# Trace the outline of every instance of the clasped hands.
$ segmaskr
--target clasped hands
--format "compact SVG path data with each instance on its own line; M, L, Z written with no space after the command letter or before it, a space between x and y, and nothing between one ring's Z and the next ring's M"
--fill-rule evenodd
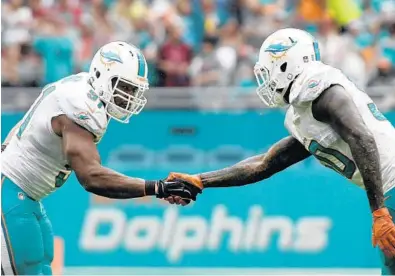
M183 205L184 206L188 204L192 201L196 201L197 195L201 193L203 189L203 185L201 180L199 176L195 175L191 175L179 173L170 173L168 177L163 181L157 181L157 189L156 196L167 201L171 204Z

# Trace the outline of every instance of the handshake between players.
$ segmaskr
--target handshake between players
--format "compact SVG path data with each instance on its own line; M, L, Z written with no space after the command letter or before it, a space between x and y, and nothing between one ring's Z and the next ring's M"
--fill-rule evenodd
M146 181L146 195L154 195L158 198L163 199L167 201L172 204L183 205L183 206L188 205L191 201L196 201L198 194L202 193L203 186L199 178L191 175L176 173L170 173L166 180L152 181Z

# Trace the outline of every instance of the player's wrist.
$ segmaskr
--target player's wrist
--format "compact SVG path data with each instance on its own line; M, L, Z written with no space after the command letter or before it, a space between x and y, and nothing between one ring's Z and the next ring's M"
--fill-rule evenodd
M210 187L210 174L208 173L203 173L195 175L199 180L201 184L202 190L205 188Z
M197 181L197 183L200 189L201 187L202 191L204 189L204 185L202 179L201 174L196 174L194 175L193 175Z
M157 194L158 188L158 181L146 180L145 180L145 195L148 196L155 196Z
M381 207L383 208L380 208L372 212L373 218L376 219L382 217L386 217L391 216L391 215L389 211L386 207Z

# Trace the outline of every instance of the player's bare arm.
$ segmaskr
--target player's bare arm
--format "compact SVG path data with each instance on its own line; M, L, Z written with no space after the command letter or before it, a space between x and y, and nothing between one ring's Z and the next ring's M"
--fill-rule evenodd
M366 126L356 106L351 98L344 90L342 86L336 85L329 88L320 95L313 103L312 108L313 116L319 121L329 124L341 137L349 146L356 163L362 175L370 205L372 212L384 206L384 200L380 167L380 161L378 151L374 137L370 130Z
M380 171L380 159L376 143L374 137L365 124L354 102L344 90L343 86L335 85L322 93L313 103L312 109L313 115L317 120L330 124L333 129L339 134L344 141L348 144L356 164L361 174L366 191L373 217L373 229L372 242L374 246L378 245L388 258L395 258L395 226L388 210L384 205L384 198L382 184L382 175Z
M192 176L176 173L171 173L168 179L187 179L191 180L195 183L201 182L204 188L217 187L225 187L240 186L258 182L259 181L266 179L279 172L305 159L311 155L304 147L301 143L294 138L291 136L284 138L272 146L266 153L248 158L230 167L215 171L203 173L198 175Z
M56 134L62 137L63 143L63 149L71 168L75 171L77 178L83 187L88 191L101 196L120 199L141 197L155 195L160 198L167 197L169 193L176 194L182 198L196 199L196 195L200 190L195 192L194 187L188 187L175 183L160 181L147 181L143 179L129 177L102 166L99 154L96 147L93 134L76 124L65 115L62 115L52 119L52 126Z
M145 186L145 180L137 178L130 178L102 166L99 154L96 147L93 134L76 124L64 115L52 119L52 125L56 134L63 138L63 149L71 167L74 170L79 181L86 190L102 196L113 198L126 198L141 197L146 195Z

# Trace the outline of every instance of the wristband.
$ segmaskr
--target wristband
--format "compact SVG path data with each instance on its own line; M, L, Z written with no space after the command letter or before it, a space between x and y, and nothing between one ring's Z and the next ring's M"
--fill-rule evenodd
M155 190L157 181L145 180L145 195L148 196L156 195L156 194Z

